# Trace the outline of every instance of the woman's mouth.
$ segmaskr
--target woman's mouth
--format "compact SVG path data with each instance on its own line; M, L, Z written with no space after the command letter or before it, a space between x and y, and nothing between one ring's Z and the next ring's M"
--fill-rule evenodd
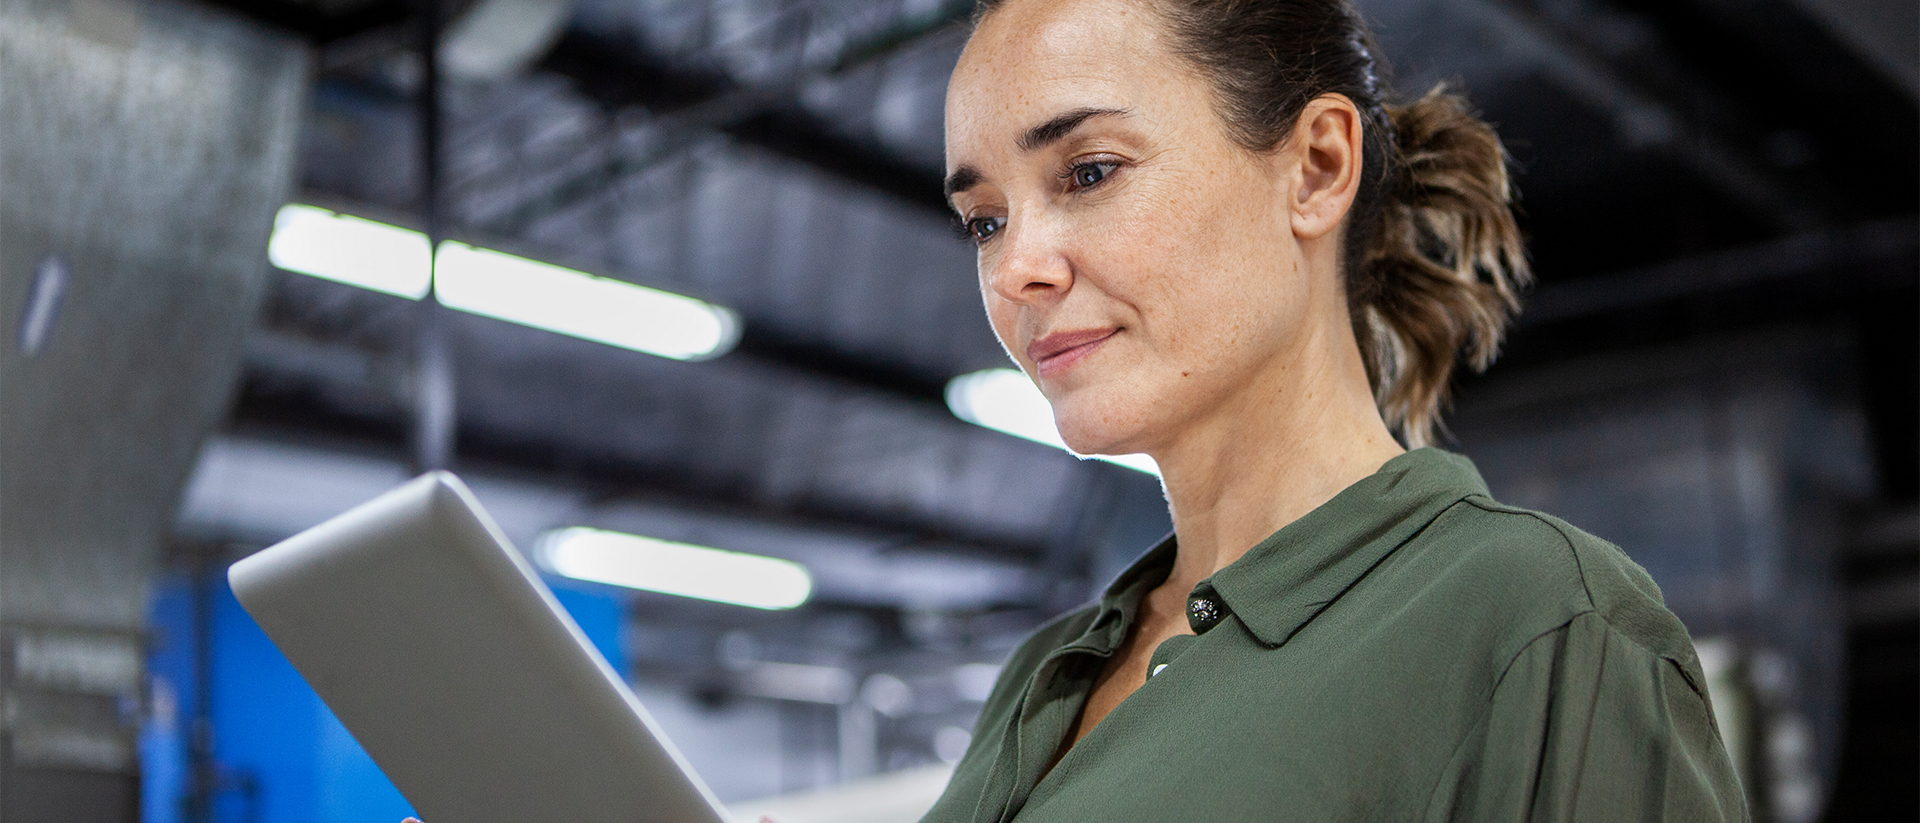
M1104 328L1052 333L1029 344L1026 351L1041 377L1055 376L1091 353L1107 340L1119 332L1120 328Z

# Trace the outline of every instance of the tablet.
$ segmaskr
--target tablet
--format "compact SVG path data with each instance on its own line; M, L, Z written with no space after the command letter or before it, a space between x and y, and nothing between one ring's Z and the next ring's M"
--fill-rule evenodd
M727 823L723 808L681 757L627 687L454 474L433 472L232 565L228 580L243 606L428 823Z

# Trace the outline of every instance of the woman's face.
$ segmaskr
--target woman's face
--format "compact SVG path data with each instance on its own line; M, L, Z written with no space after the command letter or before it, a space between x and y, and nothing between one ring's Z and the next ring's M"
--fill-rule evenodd
M1309 303L1287 205L1294 186L1283 163L1234 144L1213 107L1213 89L1198 71L1171 52L1156 12L1142 0L1009 0L982 23L964 51L949 86L946 115L949 194L978 250L978 271L988 315L1003 346L1049 397L1064 440L1083 454L1157 451L1174 435L1212 414L1262 401L1261 394L1283 379Z

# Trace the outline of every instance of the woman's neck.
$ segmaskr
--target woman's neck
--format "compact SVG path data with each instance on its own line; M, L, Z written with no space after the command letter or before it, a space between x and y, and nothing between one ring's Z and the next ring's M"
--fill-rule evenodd
M1174 570L1166 585L1181 593L1235 560L1267 536L1309 512L1404 451L1379 417L1349 325L1344 323L1306 335L1297 352L1260 375L1202 419L1183 429L1181 438L1153 454L1161 469L1179 546Z

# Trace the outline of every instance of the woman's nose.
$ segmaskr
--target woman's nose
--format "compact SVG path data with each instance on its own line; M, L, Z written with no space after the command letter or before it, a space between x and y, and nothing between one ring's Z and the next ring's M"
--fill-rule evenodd
M1004 299L1019 303L1033 303L1057 299L1072 286L1073 272L1068 256L1055 237L1042 226L1030 222L1025 226L1009 226L1001 238L1002 244L998 254L993 256L985 273L987 287Z

